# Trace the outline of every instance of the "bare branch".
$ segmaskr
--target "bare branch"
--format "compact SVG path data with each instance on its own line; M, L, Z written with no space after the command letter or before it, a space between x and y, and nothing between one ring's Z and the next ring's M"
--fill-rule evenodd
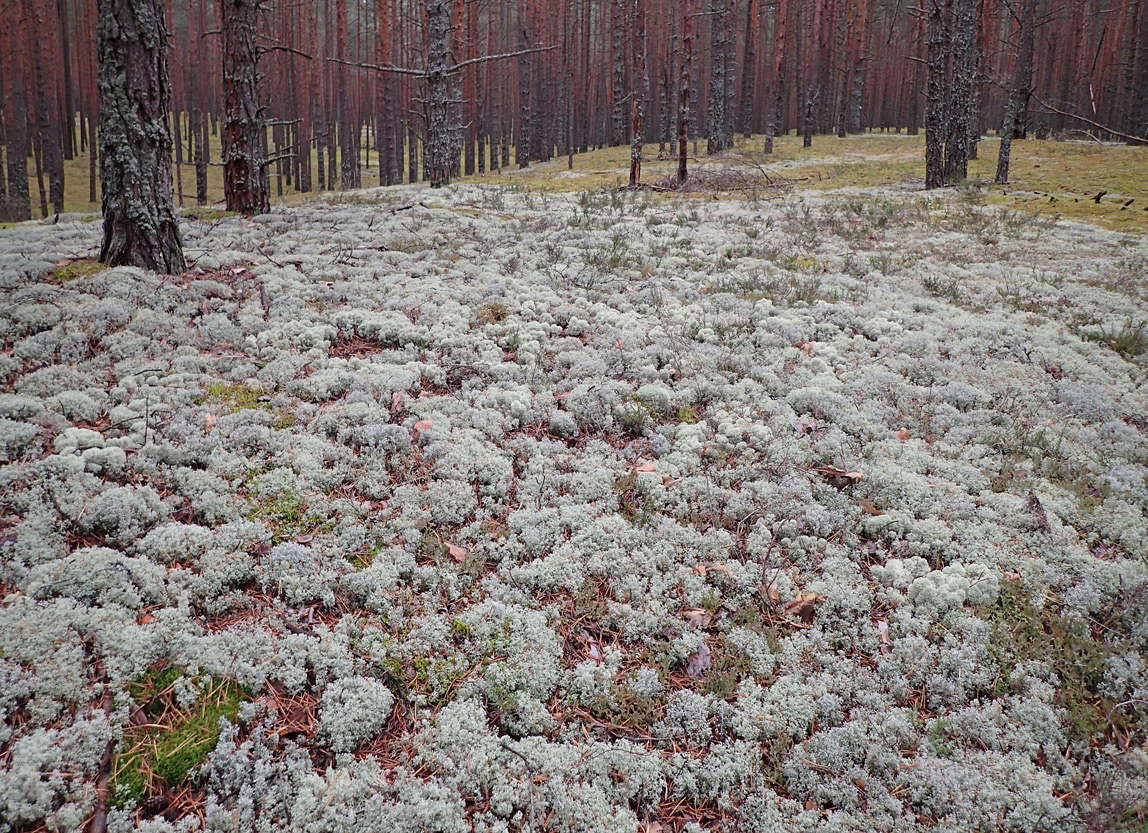
M529 54L552 51L558 48L557 44L544 47L541 46L514 52L483 56L464 61L449 68L448 73L453 74L468 66L491 61L513 58Z
M339 64L386 73L391 73L407 75L423 78L427 77L427 71L424 69L416 69L386 65L380 65L348 61L336 58L328 57L327 61Z
M1140 137L1122 132L1111 127L1082 116L1057 108L1045 102L1033 93L1030 93L1031 98L1046 109L1054 113L1086 123L1105 132L1136 144L1148 144L1148 137Z
M305 58L309 60L313 60L313 56L309 54L288 46L282 45L271 45L273 46L259 47L260 54L264 54L272 52L285 52Z

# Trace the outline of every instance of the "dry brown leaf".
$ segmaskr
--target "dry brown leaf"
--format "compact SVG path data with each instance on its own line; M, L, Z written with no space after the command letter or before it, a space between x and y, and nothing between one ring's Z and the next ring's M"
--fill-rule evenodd
M139 625L145 625L150 623L154 620L152 614L148 613L141 616L137 620Z
M701 577L705 578L707 574L707 566L700 564L695 566L694 572Z
M902 442L906 442L911 437L911 433L907 427L903 427L898 430L894 432L895 436Z
M403 395L404 395L402 391L397 391L392 393L391 411L398 411L401 406Z
M428 419L417 421L414 425L414 430L419 431L430 429L433 425L433 420Z
M777 583L773 582L766 588L766 595L771 605L776 605L779 601L779 593Z
M811 355L812 349L812 344L808 342L802 341L798 341L795 346L807 355Z
M855 783L859 790L864 791L866 788L866 780L860 778L855 779Z
M700 630L708 627L712 620L712 614L708 611L698 608L683 610L683 614L688 621L688 627L695 630Z
M204 421L205 423L205 430L210 431L214 428L216 421L216 416L210 413L205 415Z
M712 666L712 654L707 644L703 641L699 646L696 652L689 657L686 669L687 675L693 678L698 678L704 675Z
M656 466L652 463L644 463L638 466L634 469L638 472L647 473L653 472L656 470Z
M466 549L452 543L445 543L449 553L454 560L460 563L464 562L468 553Z
M847 479L855 482L865 476L861 472L842 469L838 467L830 465L826 465L812 469L817 473L830 478L838 478Z
M877 621L876 625L878 630L880 642L882 643L883 649L882 647L883 652L888 652L891 648L891 640L889 634L887 621L882 619Z
M797 616L804 624L808 625L812 623L816 603L825 601L826 596L808 592L800 592L793 601L786 605L785 610L788 614Z
M792 420L791 425L799 436L803 436L810 431L817 428L817 424L816 420L811 419L809 420Z
M710 565L710 570L716 570L724 573L728 576L732 578L733 577L732 570L727 566L723 564L714 564Z
M881 510L880 510L870 503L863 501L858 501L858 504L861 509L868 514L875 516L880 516L885 513Z
M669 486L674 482L674 478L666 474L663 474L661 479L664 486Z

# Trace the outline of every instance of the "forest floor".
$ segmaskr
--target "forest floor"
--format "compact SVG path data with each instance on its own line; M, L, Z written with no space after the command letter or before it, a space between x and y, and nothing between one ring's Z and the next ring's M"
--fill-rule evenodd
M75 213L0 230L0 832L86 828L108 783L109 830L534 831L1144 830L1148 817L1148 255L1142 150L1024 142L1014 187L922 190L910 137L817 140L811 153L786 140L769 164L743 154L695 167L695 193L617 190L629 151L603 151L566 173L563 161L437 190L416 186L322 195L253 219L206 213L183 225L191 272L171 277L95 265L99 218Z
M1096 223L1115 230L1148 232L1148 148L1100 143L1087 137L1071 141L1025 140L1014 144L1009 186L994 186L998 139L988 136L980 142L980 158L970 163L969 181L985 191L987 202L1038 213ZM830 136L816 136L810 149L803 148L799 135L777 137L773 155L762 153L762 136L737 137L734 151L717 162L717 166L760 166L779 180L801 189L822 191L924 182L924 136L875 132L841 139ZM575 155L570 170L566 156L521 170L516 165L465 178L461 181L491 185L519 185L542 191L582 191L628 184L630 149L624 147L603 149ZM184 163L180 169L183 195L178 208L189 217L217 216L223 209L222 168L213 165L208 169L208 206L195 206L195 166ZM82 153L65 163L65 212L100 212L99 201L89 202L91 173L88 154ZM676 160L671 160L654 145L647 145L644 181L664 180L676 171ZM273 204L298 205L315 196L297 191L290 179L271 175ZM378 183L377 156L367 153L361 173L364 185ZM703 145L691 150L690 164L707 164ZM39 209L38 187L34 179L29 183L35 211ZM211 137L211 158L219 157L218 136ZM312 171L318 171L319 158L312 150Z

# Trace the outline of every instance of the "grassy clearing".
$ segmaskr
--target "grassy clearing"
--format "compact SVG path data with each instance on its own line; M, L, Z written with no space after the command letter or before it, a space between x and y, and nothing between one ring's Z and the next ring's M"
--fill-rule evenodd
M1010 183L1006 186L991 185L995 173L997 138L989 136L980 142L980 158L970 163L969 182L985 190L989 203L1088 222L1123 231L1148 232L1148 148L1069 141L1018 140L1013 147ZM760 165L778 178L792 180L797 188L818 191L917 184L924 178L924 135L872 133L840 139L832 136L815 136L812 147L803 149L800 135L777 137L773 155L762 154L762 137L737 138L734 150L715 161L705 158L703 142L690 148L691 165ZM612 147L574 155L572 168L565 156L519 169L516 165L460 179L465 182L524 187L544 194L621 187L629 181L630 148ZM221 208L223 197L222 168L212 165L208 172L209 206L196 207L194 198L195 166L182 165L183 198L178 205L191 220L215 220L227 215ZM65 210L71 212L99 212L99 202L90 202L87 153L65 163ZM654 143L646 146L642 180L648 183L672 177L678 164ZM314 197L289 187L284 179L282 195L272 174L272 203L293 205ZM362 174L364 188L378 185L377 157L370 155ZM221 151L217 135L211 138L211 158L218 158ZM35 179L31 183L34 215L39 213ZM312 172L318 168L317 154L312 152Z

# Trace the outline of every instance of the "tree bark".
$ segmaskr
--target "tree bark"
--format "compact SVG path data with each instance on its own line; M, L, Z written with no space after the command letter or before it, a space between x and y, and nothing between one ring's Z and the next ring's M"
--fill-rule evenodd
M782 109L784 102L784 95L786 60L786 33L788 25L788 0L779 0L774 25L774 53L775 61L773 77L774 90L772 106L767 108L767 121L763 152L769 154L773 152L774 139L779 125L782 121Z
M265 124L258 91L258 51L256 43L259 0L220 0L221 10L223 91L224 106L222 140L225 200L227 209L249 216L269 212L269 187L265 146Z
M23 38L19 4L11 4L7 19L5 51L9 57L9 76L11 80L9 103L6 109L7 123L7 166L8 186L7 199L0 216L5 221L24 221L30 219L31 213L27 160L29 152L28 131L27 93L24 81L26 74L20 63L21 52L16 48Z
M451 113L451 55L450 51L451 9L448 0L426 0L428 31L428 60L426 74L426 136L424 164L424 176L434 188L449 184L458 158L457 127Z
M172 143L167 121L170 93L168 66L169 37L163 0L98 0L98 25L97 30L101 108L99 137L104 229L99 261L111 265L131 265L171 274L182 272L186 268L172 194Z
M707 154L712 155L725 150L724 139L725 112L726 44L725 32L726 0L710 0L709 12L711 27L711 51L707 140Z
M360 166L355 146L360 127L357 113L353 112L349 97L349 68L345 63L336 64L336 118L338 125L338 135L340 162L340 184L342 188L358 188L361 184ZM347 41L346 0L336 0L336 43L337 57L342 61L348 61Z
M950 0L952 32L952 66L947 113L947 137L944 155L944 182L950 185L962 182L968 177L969 142L974 66L973 43L975 16L974 0Z
M946 77L945 31L944 0L925 0L926 6L927 48L926 160L925 189L940 188L944 183L944 96Z
M634 0L635 31L634 36L634 70L633 74L631 144L630 187L636 187L640 184L641 176L644 106L644 98L637 87L646 76L646 57L644 23L644 11L641 0Z
M44 168L48 175L49 193L54 213L61 213L64 209L64 173L60 123L55 80L54 56L45 52L45 39L41 36L31 36L30 40L35 82L38 140ZM44 18L41 0L24 0L26 19L42 32L48 31L48 21Z
M1025 109L1022 105L1028 98L1031 93L1031 80L1034 42L1035 0L1022 0L1020 8L1018 50L1013 83L1005 109L995 181L998 185L1008 183L1011 158L1011 147L1015 136L1018 132L1017 125Z
M684 184L688 177L688 151L690 112L690 98L691 88L690 77L693 54L693 0L683 0L682 43L683 49L680 72L679 116L678 149L679 153L677 175L678 185Z

